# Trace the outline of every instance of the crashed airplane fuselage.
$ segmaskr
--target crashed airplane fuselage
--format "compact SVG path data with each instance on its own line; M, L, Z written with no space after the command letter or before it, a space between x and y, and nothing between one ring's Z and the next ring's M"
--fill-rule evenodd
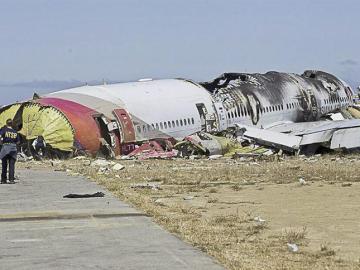
M315 121L325 114L343 109L352 104L352 90L347 84L330 74L319 71L307 71L301 75L275 72L261 74L226 73L210 82L198 83L183 79L145 80L137 82L90 86L83 86L64 90L40 96L35 95L32 101L2 107L0 111L0 124L4 124L7 118L13 118L20 132L27 141L31 141L39 135L43 136L53 150L66 152L83 151L93 155L100 151L106 151L112 156L130 153L138 142L154 139L182 139L186 136L199 131L218 132L234 126L238 123L266 128L281 122L294 122Z

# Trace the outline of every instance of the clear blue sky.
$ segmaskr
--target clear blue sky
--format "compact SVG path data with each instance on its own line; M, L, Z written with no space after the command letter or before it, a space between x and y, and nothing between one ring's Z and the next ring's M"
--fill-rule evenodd
M26 0L0 0L0 82L19 82L37 80L67 80L74 79L84 81L99 80L103 78L125 81L148 77L156 78L183 77L199 80L209 80L223 72L262 72L273 70L301 73L304 69L321 69L355 82L360 81L360 0L354 0L206 0L60 0L56 1Z

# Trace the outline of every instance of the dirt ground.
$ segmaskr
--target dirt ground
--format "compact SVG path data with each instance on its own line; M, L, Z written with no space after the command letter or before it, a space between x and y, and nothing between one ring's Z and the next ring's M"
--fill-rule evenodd
M341 156L328 155L309 158L293 157L277 160L237 160L222 158L215 160L202 159L198 160L152 160L146 161L128 160L115 161L125 166L123 170L115 171L112 164L105 166L90 166L91 160L87 159L51 162L47 161L41 163L37 162L19 163L21 167L50 166L55 170L64 170L73 175L83 174L105 186L117 196L149 214L158 224L214 257L228 269L360 269L360 174L356 171L360 164L360 156L356 155ZM299 250L295 253L289 245L296 244Z

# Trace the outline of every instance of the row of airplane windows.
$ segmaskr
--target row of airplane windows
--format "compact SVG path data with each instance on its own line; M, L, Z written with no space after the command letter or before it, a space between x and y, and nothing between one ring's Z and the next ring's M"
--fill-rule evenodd
M247 108L239 107L241 108L236 108L234 111L228 112L228 118L234 118L248 116L250 115L250 110L246 109ZM260 107L259 112L261 113L265 113L279 111L284 110L284 105L282 104L280 105L276 105L264 107ZM293 109L300 106L299 102L292 102L294 103L290 103L286 104L287 109Z
M144 125L137 125L137 132L139 133L143 133L148 132L152 130L161 130L171 128L186 126L194 125L196 123L195 122L194 118L189 118L185 119L175 120L162 122Z
M338 97L340 98L332 99L325 99L325 104L337 103L349 101L351 100L351 97Z
M228 112L228 118L231 119L229 118L245 117L250 115L250 110L249 110L245 108L241 107L240 108L236 108L234 111ZM259 112L262 113L266 113L271 112L284 110L284 105L282 104L280 105L276 105L264 107L260 107ZM332 99L328 99L324 100L325 104L331 104L349 101L351 99L346 97L345 97L341 97L336 99L330 100ZM293 102L291 103L287 103L286 106L287 109L294 109L300 106L299 102Z

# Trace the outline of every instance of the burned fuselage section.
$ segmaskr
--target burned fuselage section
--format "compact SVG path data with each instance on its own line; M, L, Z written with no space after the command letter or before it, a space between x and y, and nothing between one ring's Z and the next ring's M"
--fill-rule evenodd
M215 102L222 104L226 112L226 123L220 124L224 127L234 126L234 124L240 122L253 125L266 127L270 124L283 121L297 122L310 121L315 121L325 114L338 110L347 106L352 103L352 92L350 88L340 80L328 73L317 71L305 71L302 75L274 72L269 72L262 74L226 73L210 82L201 83L212 95Z

